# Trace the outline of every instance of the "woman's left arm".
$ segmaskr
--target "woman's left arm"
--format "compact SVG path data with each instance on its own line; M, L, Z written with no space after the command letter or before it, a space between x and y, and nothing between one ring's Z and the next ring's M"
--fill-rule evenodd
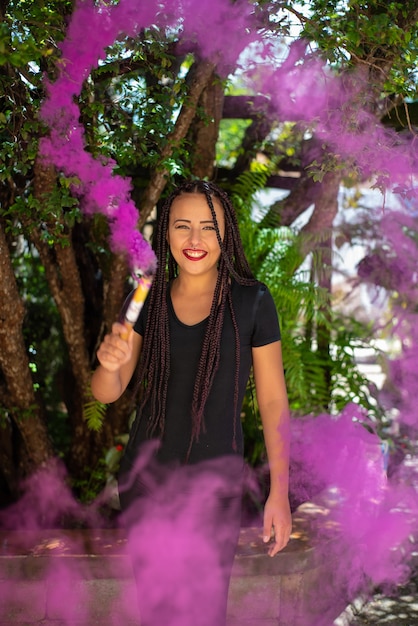
M263 536L266 543L274 536L274 542L269 549L269 555L273 556L287 544L291 533L292 521L288 496L289 480L290 416L283 367L281 345L280 340L276 342L252 349L254 375L257 399L261 417L270 472L270 491L264 509L264 525Z

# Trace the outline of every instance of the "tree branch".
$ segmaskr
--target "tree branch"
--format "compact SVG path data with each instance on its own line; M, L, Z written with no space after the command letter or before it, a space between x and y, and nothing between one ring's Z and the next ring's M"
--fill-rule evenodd
M178 117L173 131L167 135L167 142L161 153L159 164L155 169L145 190L142 197L140 207L140 213L139 228L142 228L160 197L167 183L169 171L164 163L173 153L187 134L196 111L197 105L201 94L203 90L208 83L215 69L214 63L204 60L205 61L195 62L190 71L190 78L191 80L187 100L183 105Z

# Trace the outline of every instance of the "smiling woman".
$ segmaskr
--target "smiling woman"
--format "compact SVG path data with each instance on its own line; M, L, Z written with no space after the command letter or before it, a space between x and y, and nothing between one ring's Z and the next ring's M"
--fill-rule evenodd
M219 200L214 199L213 204L216 220L212 215L211 210L204 195L196 193L182 195L175 199L170 210L167 238L171 253L177 265L177 276L171 284L171 300L177 316L184 323L192 325L201 321L209 316L215 288L218 278L218 264L221 253L219 238L223 240L225 228L225 221L224 212Z
M221 252L219 238L223 240L225 228L224 211L218 199L213 200L214 217L204 195L196 193L182 194L175 199L170 209L169 224L167 237L171 252L179 268L178 279L183 280L191 272L195 276L200 275L201 285L205 283L213 290L216 284L218 275L217 266Z
M291 528L288 487L289 416L281 353L280 331L275 306L267 287L254 278L244 254L233 207L227 195L212 183L193 181L178 188L162 207L156 238L157 272L147 299L128 342L121 338L121 324L115 324L98 351L99 366L92 378L92 389L97 399L106 402L117 400L133 376L138 394L137 414L121 464L119 487L124 519L130 531L133 561L137 582L142 625L147 626L222 626L225 622L229 579L239 532L243 474L243 438L240 413L247 382L252 366L271 473L271 487L264 514L264 537L272 556L287 544Z

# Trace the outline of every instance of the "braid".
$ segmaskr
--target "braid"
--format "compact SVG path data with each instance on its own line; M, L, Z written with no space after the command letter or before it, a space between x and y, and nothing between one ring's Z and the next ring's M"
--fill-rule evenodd
M218 268L218 275L196 375L192 401L192 430L187 457L190 453L194 441L198 441L200 433L205 431L204 410L219 364L221 339L226 307L230 310L235 337L234 441L232 445L236 446L236 414L238 402L238 389L240 354L239 330L233 308L231 290L231 275L240 285L253 285L257 283L252 273L244 252L234 209L230 200L226 193L211 182L197 181L186 182L176 189L163 205L159 221L156 242L156 253L158 261L158 269L149 296L149 311L153 312L147 316L143 346L136 379L136 391L140 391L139 413L150 401L151 412L148 428L148 435L162 435L165 427L165 414L170 366L170 343L167 300L166 294L167 282L176 277L178 270L177 265L170 251L166 236L168 228L170 208L173 202L179 195L187 193L201 193L205 196L212 215L221 252ZM223 241L220 235L213 203L213 196L218 199L223 209L225 218L225 233Z
M169 349L169 328L166 290L167 286L166 279L166 267L168 260L168 245L164 235L168 227L169 209L162 211L156 242L156 253L158 261L157 270L149 295L149 309L155 313L147 316L143 346L136 377L135 392L140 392L140 401L138 413L141 413L147 402L150 401L150 418L147 428L148 436L164 432L165 410L170 370Z
M231 293L228 293L229 304L232 322L233 324L235 336L235 344L236 348L235 353L235 362L234 385L234 412L233 435L233 449L236 450L236 426L237 428L236 418L238 406L239 384L240 351L239 330L234 311L233 306Z

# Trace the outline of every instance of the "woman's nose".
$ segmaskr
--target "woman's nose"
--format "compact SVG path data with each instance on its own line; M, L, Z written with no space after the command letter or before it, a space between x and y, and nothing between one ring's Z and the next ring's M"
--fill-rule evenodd
M193 247L197 247L197 246L200 242L200 229L198 228L194 228L192 227L190 231L190 238L189 236L191 246Z

